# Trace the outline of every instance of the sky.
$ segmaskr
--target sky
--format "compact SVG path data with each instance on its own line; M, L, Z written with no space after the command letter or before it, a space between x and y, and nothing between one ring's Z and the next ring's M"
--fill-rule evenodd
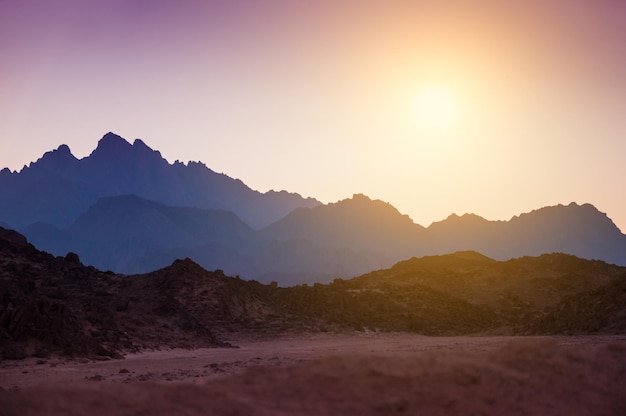
M86 157L109 130L131 141L140 138L170 161L202 161L213 170L237 178L258 191L286 190L329 203L360 193L388 202L425 227L452 214L474 213L490 220L501 220L548 205L591 202L626 232L626 0L429 1L371 0L209 0L205 1L127 0L0 0L0 167L16 170L65 143L77 158Z

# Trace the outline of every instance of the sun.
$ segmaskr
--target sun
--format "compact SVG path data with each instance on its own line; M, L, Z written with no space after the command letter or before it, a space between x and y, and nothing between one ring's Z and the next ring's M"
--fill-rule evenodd
M441 133L449 130L457 123L459 109L458 100L456 96L452 90L442 85L431 84L423 87L417 91L413 99L413 113L414 121L420 130L427 133Z

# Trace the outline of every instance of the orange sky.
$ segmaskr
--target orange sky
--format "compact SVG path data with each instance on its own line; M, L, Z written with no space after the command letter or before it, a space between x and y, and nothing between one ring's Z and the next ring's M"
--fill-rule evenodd
M626 3L617 0L501 1L253 1L169 2L43 0L25 2L0 2L0 52L3 57L0 81L0 167L18 168L66 142L78 158L89 154L100 137L110 130L130 140L141 138L171 161L201 160L214 170L239 178L257 190L284 189L330 202L361 193L389 202L424 226L449 214L471 212L490 219L504 219L545 205L592 202L626 231L626 193L621 182L626 175ZM425 91L436 89L448 97L417 105Z

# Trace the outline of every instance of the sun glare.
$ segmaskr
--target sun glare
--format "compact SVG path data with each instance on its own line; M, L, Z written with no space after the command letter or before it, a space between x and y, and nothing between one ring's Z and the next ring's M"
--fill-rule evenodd
M451 90L441 85L428 85L419 90L414 96L413 109L413 114L414 120L420 130L429 133L436 133L446 131L453 127L457 120L459 111L457 98Z

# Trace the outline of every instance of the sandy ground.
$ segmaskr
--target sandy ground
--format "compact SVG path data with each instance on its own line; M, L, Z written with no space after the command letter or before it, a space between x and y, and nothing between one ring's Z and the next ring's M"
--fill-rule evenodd
M155 351L129 355L123 360L96 361L55 358L0 362L0 415L6 415L285 415L422 415L512 414L517 415L626 415L626 336L534 337L431 337L403 334L370 334L353 335L317 335L261 341L237 340L239 348Z

